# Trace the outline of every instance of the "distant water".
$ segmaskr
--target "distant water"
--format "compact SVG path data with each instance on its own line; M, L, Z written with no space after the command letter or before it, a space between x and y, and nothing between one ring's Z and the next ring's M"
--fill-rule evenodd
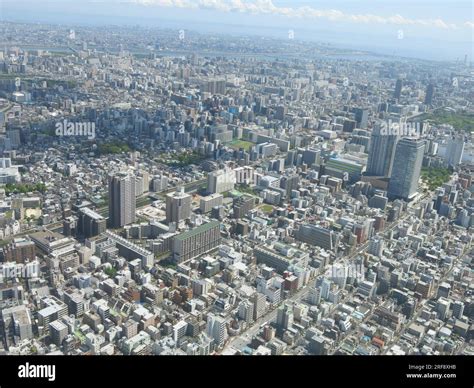
M244 53L228 51L217 51L212 50L200 52L200 56L236 58L255 58L261 60L282 60L301 59L301 55L297 53L276 54L264 53ZM305 59L316 59L358 61L370 61L393 60L393 57L362 52L357 54L341 53L314 55ZM52 46L30 45L22 45L21 48L28 51L39 50L47 51L53 53L73 53L67 46ZM196 53L196 50L191 49L189 50L167 50L157 51L153 52L158 56L167 57L181 57ZM130 53L138 55L145 55L149 54L149 51L137 50L130 49Z

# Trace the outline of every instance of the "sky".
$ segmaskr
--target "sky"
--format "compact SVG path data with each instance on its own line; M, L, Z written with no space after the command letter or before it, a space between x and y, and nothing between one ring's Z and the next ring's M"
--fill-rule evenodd
M235 35L261 35L288 38L289 29L293 31L295 39L316 41L333 44L342 47L427 59L444 60L464 59L465 54L471 61L473 56L474 13L472 0L279 0L0 0L0 19L10 21L45 22L63 24L121 24L154 26L190 30L209 33L229 33Z

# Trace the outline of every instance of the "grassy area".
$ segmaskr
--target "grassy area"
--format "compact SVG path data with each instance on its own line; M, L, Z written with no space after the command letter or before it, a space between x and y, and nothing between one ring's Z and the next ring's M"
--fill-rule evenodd
M79 339L82 344L84 344L86 339L85 337L80 330L76 330L74 333L75 336Z
M169 261L165 261L170 258L171 252L169 251L159 254L157 254L155 255L155 259L160 262L163 261L166 263L169 263Z
M8 195L12 193L19 193L24 194L30 192L38 191L42 193L45 193L47 188L45 184L43 183L39 183L37 184L6 184L5 187L5 193Z
M451 176L451 173L449 169L441 168L429 168L423 167L421 174L421 178L425 184L427 184L430 190L434 190L441 186L449 180Z
M226 145L236 150L240 150L242 147L245 151L249 151L254 144L254 143L248 141L242 140L235 140L233 141L226 144Z
M273 205L265 204L261 206L260 207L259 209L263 211L265 213L272 213L274 209Z
M109 277L114 278L117 274L117 269L116 269L112 267L110 268L106 268L104 271Z
M416 119L420 121L428 120L430 123L435 125L448 124L452 125L455 129L459 131L463 130L469 132L474 132L474 113L465 112L465 111L456 112L452 112L440 109L431 113L422 115Z
M235 190L239 191L239 192L256 196L257 194L256 190L255 189L250 187L246 185L240 184L242 185L236 185Z
M206 157L195 152L186 152L175 156L171 156L165 159L158 159L158 161L171 167L185 167L194 164L198 164L206 159Z
M111 154L119 154L124 153L132 151L131 150L130 146L126 143L118 141L115 141L117 142L99 144L98 149L98 151L100 155Z

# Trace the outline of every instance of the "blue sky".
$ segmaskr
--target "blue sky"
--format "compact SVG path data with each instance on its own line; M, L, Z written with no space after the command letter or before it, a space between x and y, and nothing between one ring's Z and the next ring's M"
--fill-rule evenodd
M144 24L214 33L225 32L236 34L269 35L286 38L290 29L294 30L296 39L322 41L346 47L431 59L452 60L463 58L466 53L472 61L474 23L473 6L470 0L316 0L103 0L4 0L0 16L5 20L82 24ZM399 39L399 30L403 30L403 39Z

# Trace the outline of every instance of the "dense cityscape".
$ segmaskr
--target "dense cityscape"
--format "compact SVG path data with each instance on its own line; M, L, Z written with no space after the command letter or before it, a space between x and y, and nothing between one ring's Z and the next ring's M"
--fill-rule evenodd
M473 355L474 284L473 280L474 176L474 67L468 54L456 61L440 62L382 55L296 39L290 30L287 39L205 34L192 31L142 27L64 26L3 21L0 30L0 353L13 355Z

